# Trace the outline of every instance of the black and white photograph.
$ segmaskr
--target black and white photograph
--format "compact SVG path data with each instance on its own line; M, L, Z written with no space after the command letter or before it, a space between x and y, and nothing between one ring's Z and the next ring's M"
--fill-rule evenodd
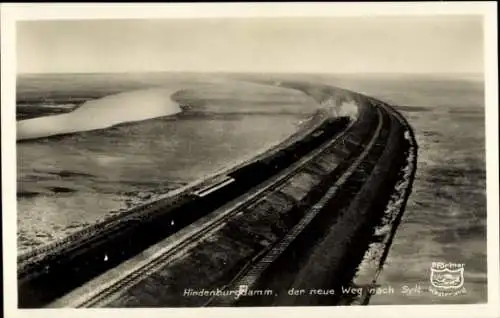
M142 310L242 308L248 316L258 309L301 311L320 307L324 315L341 315L357 308L395 310L409 317L426 307L432 317L441 313L431 308L464 308L467 317L494 317L499 312L498 165L498 82L496 46L496 3L421 4L412 2L404 8L388 4L218 4L141 4L20 5L2 6L2 83L2 139L2 192L5 306L21 317L44 311L103 309L139 315Z

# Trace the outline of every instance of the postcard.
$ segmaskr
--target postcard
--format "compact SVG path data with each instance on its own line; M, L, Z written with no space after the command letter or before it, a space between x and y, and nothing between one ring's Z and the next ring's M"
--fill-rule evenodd
M24 4L2 4L2 190L5 311L7 317L52 317L113 315L127 317L249 316L302 315L356 317L375 313L389 317L495 317L499 315L498 119L497 26L496 3L402 3L318 3Z

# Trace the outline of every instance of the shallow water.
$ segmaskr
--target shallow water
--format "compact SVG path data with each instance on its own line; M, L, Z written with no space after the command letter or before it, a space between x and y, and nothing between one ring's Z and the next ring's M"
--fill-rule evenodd
M393 303L472 303L486 301L486 215L484 143L484 112L479 108L476 113L449 113L444 108L427 113L404 113L415 128L419 145L418 169L412 195L409 200L405 215L394 242L383 272L379 280L379 284L420 285L422 289L421 293L409 296L404 294L397 297L375 297L371 302L376 304ZM428 291L430 284L430 270L432 262L465 263L464 277L465 295L438 297Z
M50 136L109 128L115 125L171 115L181 112L179 104L173 101L170 96L178 90L173 87L169 89L150 89L134 90L110 95L100 98L87 100L71 112L57 115L45 116L17 121L17 140L23 140L32 139Z

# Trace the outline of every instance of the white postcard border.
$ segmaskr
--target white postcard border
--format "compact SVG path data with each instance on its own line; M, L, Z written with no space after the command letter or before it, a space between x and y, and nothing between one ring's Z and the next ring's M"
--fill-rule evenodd
M498 63L497 40L497 6L494 2L436 3L403 2L399 3L292 3L172 4L109 4L1 4L1 64L2 93L1 97L2 151L2 191L4 271L4 304L6 317L84 317L117 315L122 318L135 317L192 317L198 315L206 317L267 316L285 315L290 318L308 315L354 317L363 317L370 314L387 317L422 317L500 317L499 266L499 228L498 131ZM209 308L169 309L17 309L16 246L16 185L15 88L16 84L15 21L22 20L78 19L183 18L220 17L305 17L387 15L433 15L437 14L456 15L478 14L484 16L485 38L486 145L487 185L488 295L489 304L475 305L411 305L331 307L229 308L225 309Z

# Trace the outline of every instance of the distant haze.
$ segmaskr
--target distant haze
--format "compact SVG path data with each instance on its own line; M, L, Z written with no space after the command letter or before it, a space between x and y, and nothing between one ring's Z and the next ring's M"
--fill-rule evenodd
M229 19L107 20L24 21L17 24L17 65L19 73L128 72L159 71L227 72L299 72L322 73L483 73L483 39L482 20L480 16L448 16L402 17L351 17L305 18Z

